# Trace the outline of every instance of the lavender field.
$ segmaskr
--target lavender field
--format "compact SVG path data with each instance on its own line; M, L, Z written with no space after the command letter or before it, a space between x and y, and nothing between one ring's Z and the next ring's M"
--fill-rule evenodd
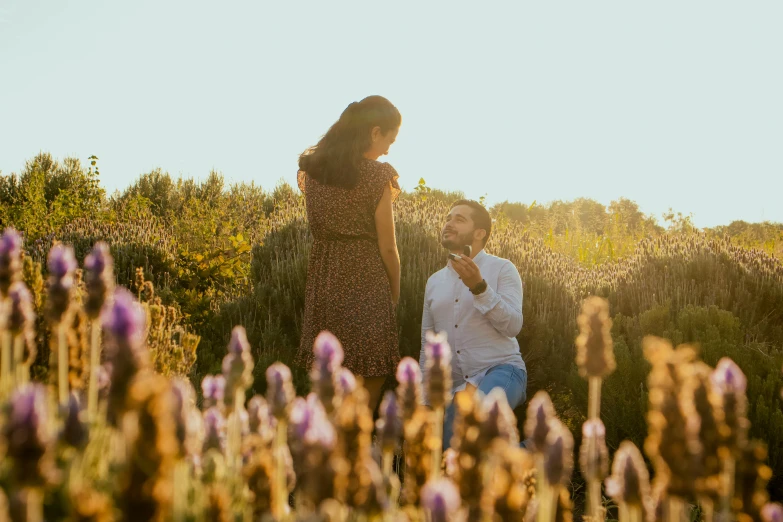
M525 324L519 338L530 376L527 405L512 412L501 396L449 396L449 340L434 336L427 348L431 363L423 380L418 368L421 303L425 281L445 260L436 234L452 194L422 188L400 198L395 211L403 274L399 321L404 358L375 413L359 380L342 367L340 341L325 334L315 343L316 367L299 369L290 365L298 339L310 242L301 196L283 184L270 193L249 185L226 186L216 173L203 182L175 181L160 171L143 176L124 193L107 197L98 184L97 170L43 155L31 160L20 175L0 177L0 294L2 301L0 519L29 520L564 520L576 518L635 520L780 520L783 495L783 268L767 227L698 231L681 218L666 230L625 203L609 210L575 201L583 217L571 223L553 207L493 208L497 226L487 250L514 261L523 279ZM454 399L458 413L452 450L440 456L435 427L445 405ZM419 405L421 387L428 387L433 409ZM518 447L520 438L534 441L529 451Z

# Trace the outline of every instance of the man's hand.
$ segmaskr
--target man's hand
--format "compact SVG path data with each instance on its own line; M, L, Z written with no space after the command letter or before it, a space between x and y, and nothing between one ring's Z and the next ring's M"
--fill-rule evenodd
M480 270L471 258L464 256L457 259L452 259L452 265L464 284L470 289L474 288L477 285L483 280Z

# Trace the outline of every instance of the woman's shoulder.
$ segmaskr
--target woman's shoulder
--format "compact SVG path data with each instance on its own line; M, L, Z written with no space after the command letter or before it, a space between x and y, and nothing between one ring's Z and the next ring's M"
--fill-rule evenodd
M383 182L395 180L400 177L396 170L390 163L364 158L362 166L362 169L370 179L381 179Z
M363 165L364 181L363 185L369 189L372 199L376 206L385 187L390 187L392 194L392 201L396 200L401 191L401 189L398 181L399 175L396 170L391 164L365 158Z

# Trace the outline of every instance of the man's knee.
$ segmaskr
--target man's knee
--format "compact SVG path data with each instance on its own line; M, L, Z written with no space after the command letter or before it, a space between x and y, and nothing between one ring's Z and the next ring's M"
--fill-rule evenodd
M502 365L494 369L493 373L488 373L486 381L487 386L482 386L484 394L488 394L493 388L502 388L510 407L514 409L519 405L524 403L526 399L527 376L525 370L516 367L512 365Z

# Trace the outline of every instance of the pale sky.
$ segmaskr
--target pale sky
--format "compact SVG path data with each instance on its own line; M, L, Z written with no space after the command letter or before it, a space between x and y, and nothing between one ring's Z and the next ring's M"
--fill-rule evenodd
M0 0L0 172L20 172L25 162L43 149L58 158L99 156L102 184L110 193L157 167L177 176L204 179L212 168L222 172L228 181L253 181L270 190L281 178L294 185L298 154L320 137L348 104L373 93L388 97L402 112L403 124L387 160L400 172L402 187L411 190L422 176L432 187L464 191L468 197L542 203L586 197L605 203L627 196L657 218L670 207L693 215L697 226L727 224L734 219L783 221L783 1L627 1L461 2L447 1L194 1Z

